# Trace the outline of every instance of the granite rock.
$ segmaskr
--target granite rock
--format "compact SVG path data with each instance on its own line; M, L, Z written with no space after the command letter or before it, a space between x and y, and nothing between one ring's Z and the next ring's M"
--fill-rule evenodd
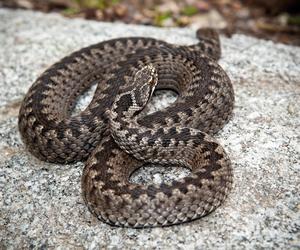
M18 112L21 101L32 82L48 67L62 57L82 47L107 39L123 36L144 36L153 37L179 44L191 44L196 42L195 31L190 29L169 28L165 29L116 23L102 23L77 19L70 20L55 14L45 14L27 11L0 9L0 168L0 249L48 249L52 248L65 249L152 249L296 249L300 249L300 143L300 48L278 44L241 35L235 35L231 38L221 37L223 53L220 63L232 80L236 96L236 101L233 118L216 137L227 151L232 161L234 172L234 187L225 203L210 215L190 223L165 228L145 229L140 230L112 227L97 220L88 210L81 197L80 180L84 163L68 165L51 164L39 161L28 152L22 142L17 128ZM133 177L133 181L142 182L158 182L185 175L181 168L169 168L164 170L159 167L150 167L142 170ZM156 93L152 106L157 109L175 100L174 94L168 92ZM88 101L91 95L87 95L79 106L81 109Z

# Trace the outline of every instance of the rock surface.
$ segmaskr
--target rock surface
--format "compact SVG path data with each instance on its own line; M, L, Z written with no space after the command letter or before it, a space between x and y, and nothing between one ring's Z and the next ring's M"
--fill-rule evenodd
M171 227L139 230L112 227L97 220L87 209L81 197L80 179L84 163L69 165L57 165L41 162L29 154L20 139L17 126L18 109L24 95L37 76L49 66L60 58L81 47L107 39L123 36L150 36L181 44L190 44L196 42L194 31L189 29L162 29L149 27L66 19L54 14L47 15L33 12L0 9L0 168L0 248L9 249L19 248L104 249L142 249L146 248L173 249L264 249L300 249L300 176L300 147L299 143L300 129L300 48L283 45L235 34L231 39L222 37L223 56L220 63L228 73L234 85L236 96L234 117L216 137L231 156L234 172L234 187L229 197L223 205L210 215L194 222ZM137 181L169 179L168 172L164 175L155 167L136 176ZM163 93L163 97L156 98L157 107L175 99ZM180 176L184 173L178 169L172 175Z

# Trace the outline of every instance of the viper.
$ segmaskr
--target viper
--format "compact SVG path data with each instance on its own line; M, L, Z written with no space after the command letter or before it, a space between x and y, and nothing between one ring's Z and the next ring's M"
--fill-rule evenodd
M136 37L120 38L102 42L82 49L71 54L49 68L31 86L22 103L19 115L19 129L23 140L30 152L41 160L57 163L68 163L78 161L86 161L82 179L82 189L83 197L91 212L101 220L111 225L138 228L144 227L167 226L194 220L206 215L222 204L231 189L233 176L230 160L223 148L212 136L222 128L231 117L234 103L234 94L231 82L224 70L217 63L221 53L219 38L215 30L208 29L198 29L197 34L199 43L188 46L175 45L151 38ZM143 185L131 183L129 179L132 173L146 163L183 166L191 170L190 175L167 183ZM155 89L170 89L178 94L177 100L166 108L150 114L143 112ZM77 115L72 112L80 95L96 83L97 87L91 103Z

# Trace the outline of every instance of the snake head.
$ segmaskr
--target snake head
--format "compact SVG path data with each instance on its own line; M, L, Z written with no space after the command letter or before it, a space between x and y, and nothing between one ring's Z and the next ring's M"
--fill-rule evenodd
M113 104L111 111L108 111L107 114L112 124L117 121L120 124L124 120L131 119L144 109L146 105L151 97L157 84L158 80L158 76L156 68L151 64L142 68L135 73L133 77L133 84L129 90L119 94ZM117 123L114 123L116 127Z
M158 81L158 74L156 68L151 64L150 64L146 66L137 71L134 77L134 87L133 92L132 92L136 101L136 105L142 109L147 103L151 97L157 85Z

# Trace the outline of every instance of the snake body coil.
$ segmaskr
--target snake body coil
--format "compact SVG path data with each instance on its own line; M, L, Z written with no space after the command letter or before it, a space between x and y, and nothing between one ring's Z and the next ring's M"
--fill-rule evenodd
M220 46L218 37L214 30L200 29L197 33L200 43L189 46L177 46L155 39L138 37L109 40L77 51L52 66L39 77L27 93L21 107L19 117L19 127L22 137L30 152L40 159L50 162L65 163L88 159L83 172L82 183L83 197L91 212L103 221L112 225L134 227L150 227L171 225L193 220L205 215L212 211L224 201L232 185L232 171L229 159L223 149L210 135L216 133L229 119L233 109L234 95L230 79L216 61L220 56ZM130 183L128 179L135 170L142 166L146 162L179 165L189 168L192 172L189 176L169 183L142 185ZM178 99L167 108L148 115L141 112L155 89L171 89L178 93ZM86 109L76 115L71 114L78 97L93 84L98 84L92 100Z

